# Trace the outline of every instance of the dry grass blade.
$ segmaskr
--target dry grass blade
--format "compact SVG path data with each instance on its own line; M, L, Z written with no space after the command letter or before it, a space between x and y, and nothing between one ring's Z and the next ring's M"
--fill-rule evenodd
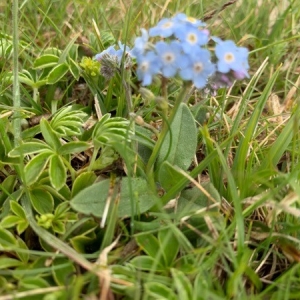
M221 8L217 9L214 10L204 15L204 16L203 20L206 21L211 19L218 13L222 11L227 7L237 2L237 0L233 0L229 1L222 5Z
M114 298L112 291L110 290L111 276L111 271L108 267L107 264L107 258L108 254L117 244L119 240L120 236L120 234L115 241L110 245L103 249L103 250L100 254L98 259L96 263L98 265L101 267L101 278L99 275L99 283L101 287L101 294L99 299L102 300L113 300Z
M61 286L51 287L36 289L33 290L16 293L14 293L10 295L6 295L0 296L0 300L10 300L17 299L34 296L37 295L47 294L65 289L65 287Z

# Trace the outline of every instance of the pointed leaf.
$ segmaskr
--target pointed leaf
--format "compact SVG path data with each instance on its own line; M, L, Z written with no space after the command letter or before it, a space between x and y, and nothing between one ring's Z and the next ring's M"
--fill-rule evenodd
M10 207L12 212L16 215L23 219L26 219L26 216L24 210L21 205L17 202L12 200L11 202L10 200Z
M78 141L72 141L65 144L60 147L58 153L59 151L60 155L72 154L79 153L86 150L90 147L90 144L86 142Z
M137 256L130 261L130 264L141 270L149 270L163 271L166 269L158 263L157 262L154 258L147 256L139 255L141 256Z
M174 292L170 288L165 285L161 283L155 282L147 282L145 285L145 290L146 294L152 297L154 298L152 299L169 300L176 300L178 299Z
M52 152L43 152L34 157L25 167L24 171L25 175L26 182L27 186L32 184L38 180L38 178L46 167L51 156Z
M168 161L164 161L161 165L159 169L158 179L162 187L167 191L175 185L173 184L175 184L185 177L180 171L169 162Z
M68 65L64 63L62 63L53 68L48 75L47 79L47 83L49 84L53 84L57 82L63 78L65 76L69 69Z
M9 152L8 156L11 157L20 157L21 155L25 156L31 154L44 152L42 151L48 151L52 149L46 144L42 142L28 142L21 145Z
M61 146L59 139L51 127L48 121L44 118L42 118L40 122L40 126L42 134L45 140L53 149L58 150Z
M69 57L68 61L69 65L69 69L75 79L78 80L80 75L80 70L78 66L75 61L71 58Z
M140 234L135 237L137 244L141 247L144 252L153 258L156 259L159 251L160 245L156 237L151 234L147 233L149 234Z
M172 276L174 280L174 284L178 294L178 299L192 299L192 286L190 280L185 276L183 272L176 269L171 269Z
M173 231L168 228L164 229L163 229L158 232L158 239L160 247L161 251L162 250L165 261L165 265L169 267L170 267L176 258L177 255L179 250L179 245L178 241L173 232Z

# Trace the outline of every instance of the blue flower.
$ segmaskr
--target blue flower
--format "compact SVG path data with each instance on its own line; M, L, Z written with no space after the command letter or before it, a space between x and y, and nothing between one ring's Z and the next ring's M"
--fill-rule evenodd
M107 54L111 56L118 56L117 53L117 51L114 46L110 46L110 47L98 54L96 54L94 58L96 59L94 60L100 61L101 61L101 60L103 56L103 55Z
M177 27L175 22L171 19L167 19L165 18L158 22L158 24L154 27L149 29L149 36L153 37L155 36L159 36L165 38L169 37L173 35Z
M149 36L147 31L145 29L141 29L142 35L141 37L137 37L135 40L134 46L130 53L133 57L138 57L136 56L142 55L145 53L146 49L147 49Z
M161 63L161 71L162 75L168 78L173 77L175 76L177 72L179 67L184 66L184 64L187 65L188 61L187 57L182 54L182 48L179 42L177 41L173 41L169 43L164 42L160 41L155 45L155 49L157 53Z
M199 48L196 50L189 56L190 60L189 64L184 68L181 69L179 73L183 80L192 80L196 88L200 89L206 86L208 78L215 72L215 66L210 60L210 53L208 50Z
M248 60L248 49L241 47L237 47L235 43L231 40L223 41L217 38L213 38L217 43L215 50L216 57L218 58L217 67L218 71L222 73L228 73L231 69L236 74L236 78L241 79L248 76L247 71L249 67Z
M114 59L120 63L123 56L124 51L124 47L126 53L130 53L130 49L127 45L126 48L119 40L118 44L120 49L116 50L114 46L111 46L105 50L100 53L95 55L94 59L98 61L100 61L102 60L104 55L109 56Z
M152 51L150 51L145 54L137 57L137 61L138 65L137 72L138 79L142 81L142 85L149 85L152 83L152 79L154 75L158 74L160 71L161 64L159 59L157 55Z
M184 23L187 23L195 27L203 27L207 24L204 23L200 20L196 19L192 17L188 17L186 14L182 13L179 13L173 17L172 20L176 22L177 21Z
M179 39L182 44L183 50L187 54L194 50L200 46L206 45L209 39L209 32L206 30L201 30L197 28L186 23L187 24L182 24L179 28L179 25L177 29L175 32L175 36Z

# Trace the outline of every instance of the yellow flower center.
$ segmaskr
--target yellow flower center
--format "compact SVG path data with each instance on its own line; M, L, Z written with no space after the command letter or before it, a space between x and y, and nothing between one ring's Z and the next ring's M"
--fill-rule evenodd
M225 61L228 63L230 63L234 61L234 55L233 54L229 52L228 54L227 52L224 56Z
M196 34L192 33L191 33L189 34L188 35L187 39L191 44L195 44L197 42L197 38Z
M193 68L195 73L201 73L203 70L203 64L200 62L196 63L195 63Z
M167 29L173 26L173 23L171 22L166 22L162 27L166 29Z

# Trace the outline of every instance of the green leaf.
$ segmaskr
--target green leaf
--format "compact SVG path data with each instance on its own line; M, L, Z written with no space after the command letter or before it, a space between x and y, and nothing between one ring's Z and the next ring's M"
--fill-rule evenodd
M67 177L66 170L62 158L58 155L54 155L50 157L49 171L49 175L51 184L56 190L60 190L64 185L66 182Z
M186 215L191 213L208 206L209 205L214 203L197 187L193 187L193 188L185 190L182 192L178 200L177 206L177 210L180 215ZM221 198L218 192L215 188L210 182L206 182L201 184L202 188L217 202L221 202Z
M287 149L294 135L298 132L299 124L299 115L300 111L299 107L298 107L295 113L289 120L282 131L276 139L270 148L267 152L265 156L265 159L262 164L259 168L259 170L264 170L270 166L274 167L277 165L281 158L283 154Z
M120 193L120 199L118 215L120 217L130 216L132 213L131 203L134 203L134 210L135 214L140 214L146 212L150 208L159 200L153 193L144 179L140 178L123 178L121 182ZM79 192L70 202L71 206L77 211L86 214L91 214L98 217L102 217L102 216L107 199L110 185L110 180L103 180ZM116 192L112 195L112 200L115 200L116 196ZM133 188L132 195L129 183Z
M10 228L14 226L19 223L20 219L21 221L20 217L13 215L9 215L5 217L4 217L1 222L2 223L0 223L3 228Z
M268 82L264 90L261 94L256 104L256 106L247 124L245 131L240 139L240 141L237 149L232 168L232 173L234 174L238 187L240 190L240 194L242 195L245 188L247 188L245 184L245 173L247 169L246 167L247 161L247 157L252 138L253 138L257 130L257 125L259 122L259 118L265 106L265 104L271 92L272 88L276 81L280 69L278 68Z
M20 261L16 259L7 257L0 257L0 270L2 269L6 269L14 267L21 266L23 263Z
M185 177L179 170L167 161L164 161L161 165L159 169L158 178L160 183L163 188L167 191L171 188L179 181Z
M72 262L67 258L55 258L52 265L53 267L57 266L66 265L62 268L58 269L52 268L52 273L56 283L59 285L64 286L70 286L73 282L74 284L75 278L76 270Z
M53 68L49 73L47 79L47 83L50 84L54 84L62 79L66 74L69 70L68 64L62 63Z
M179 243L172 230L168 228L164 229L163 229L158 232L158 239L161 251L163 252L163 256L165 260L165 265L169 267L172 266L173 263L177 256L179 249Z
M59 148L58 153L61 155L72 154L79 153L86 150L90 147L90 144L86 142L78 141L72 141L65 144L63 145Z
M75 180L72 187L72 198L76 195L81 191L90 186L94 183L97 177L94 173L95 172L87 172L80 174Z
M16 253L21 261L26 264L28 263L30 257L27 245L26 244L22 239L18 237L17 239L18 245L18 246L20 249L21 250L27 250L25 251L20 251L16 250Z
M145 253L152 257L152 258L157 259L158 251L159 253L160 245L158 239L153 235L149 233L145 234L140 234L135 237L135 239L137 243L142 249Z
M17 157L29 155L29 154L40 153L42 152L51 150L51 148L45 143L41 141L39 142L28 142L21 145L9 152L8 155L10 157Z
M65 226L64 222L57 220L54 219L52 223L52 227L54 231L55 232L59 234L64 234L65 232Z
M2 193L0 193L0 205L1 207L3 203L7 198L13 191L17 181L16 179L17 179L16 175L8 175L1 184L0 186L0 190L2 190Z
M30 191L30 199L32 204L34 208L38 213L42 215L43 214L52 213L54 208L54 201L52 196L48 191L38 188L37 188Z
M52 153L53 152L44 152L37 155L25 166L24 170L26 182L27 185L30 185L36 182L48 163L50 157Z
M40 289L44 288L49 287L49 283L45 280L43 278L37 277L26 277L21 279L19 284L24 288L29 290L34 289Z
M142 270L146 270L149 271L153 269L157 271L163 271L166 269L158 263L154 258L147 256L139 255L141 256L137 256L130 261L130 263L138 269Z
M36 69L40 69L49 67L57 65L59 58L58 56L50 54L45 54L47 55L43 55L36 59L33 66Z
M80 74L80 69L76 63L73 59L69 57L68 59L69 69L71 73L76 80L79 80Z
M82 129L84 121L83 120L87 115L83 111L74 109L73 109L72 105L67 107L61 108L53 117L50 123L51 128L56 132L58 136L71 136L78 135L82 134Z
M11 232L5 229L1 228L0 229L0 250L8 248L13 245L14 246L18 245L17 244L17 241Z
M156 282L148 282L146 283L145 284L145 290L146 294L154 298L154 299L167 300L176 300L178 299L174 292L170 288L163 284Z
M58 150L61 146L59 139L51 127L48 121L44 118L42 118L40 122L40 128L43 136L45 140L53 149Z
M194 157L196 151L197 143L197 131L194 118L192 114L186 104L181 103L170 127L171 137L170 136L170 132L168 132L160 150L157 161L158 165L160 165L166 160L172 165L176 165L182 169L187 170L191 163Z
M187 300L192 299L192 286L190 280L185 276L183 272L176 269L171 269L172 276L174 280L174 284L177 291L178 297L178 299L183 299Z
M18 202L14 201L10 201L10 207L13 213L21 218L26 220L26 216L24 210L20 204Z
M103 145L109 145L115 142L130 141L130 136L134 133L130 129L129 125L129 121L123 118L119 117L113 117L112 119L110 114L105 114L97 124L93 132L93 142L95 146L99 147L103 147Z

